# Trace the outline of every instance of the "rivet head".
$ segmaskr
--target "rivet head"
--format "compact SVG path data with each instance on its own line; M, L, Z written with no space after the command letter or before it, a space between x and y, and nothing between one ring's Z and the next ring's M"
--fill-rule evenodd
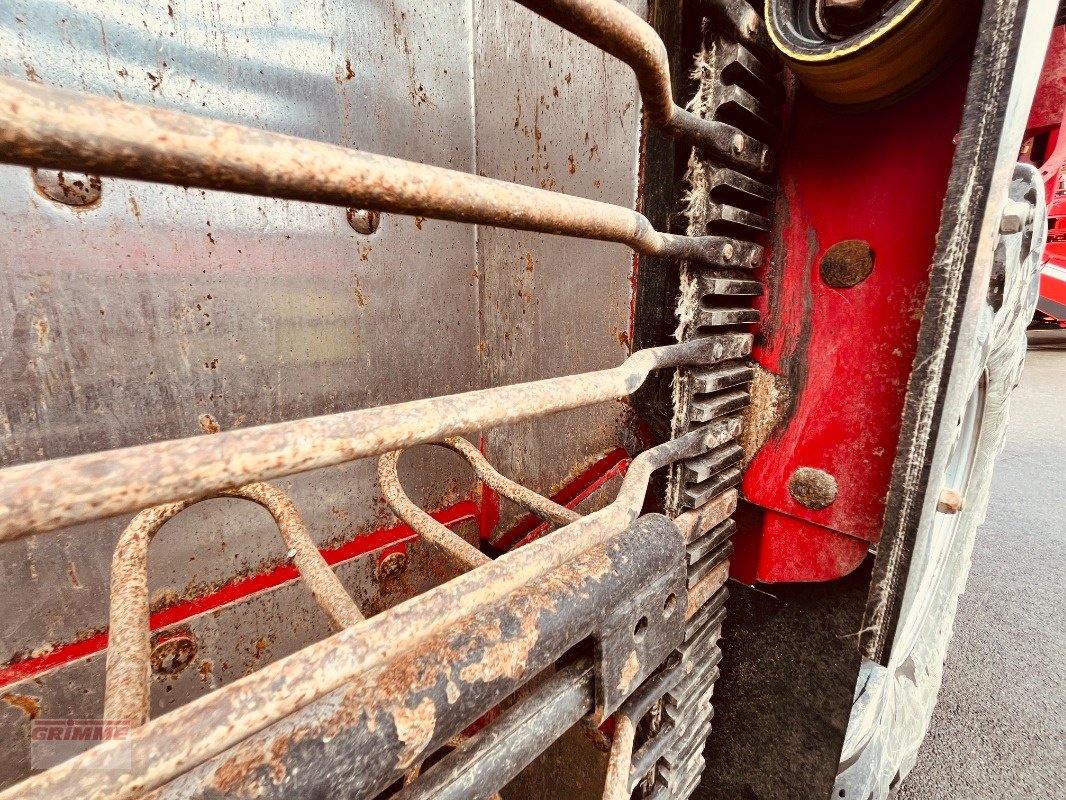
M735 254L735 249L732 243L727 242L722 249L722 256L725 261L731 261Z
M151 652L150 660L153 672L158 675L174 676L184 670L195 658L198 648L196 641L190 636L186 634L180 634L166 639L158 643Z
M960 493L952 489L943 489L938 497L937 510L940 513L952 515L956 514L963 509L963 499Z
M868 278L874 268L874 253L868 242L863 240L846 240L837 243L828 248L822 256L819 269L821 276L825 283L834 288L847 288L854 287Z
M43 169L31 169L32 178L37 191L48 199L71 207L84 208L98 203L102 193L101 179L97 176L61 170Z
M407 555L403 552L394 552L387 555L378 563L377 572L377 580L383 582L396 578L406 570L407 562Z
M806 508L817 510L825 508L832 504L836 498L838 489L836 480L833 476L823 470L807 467L800 467L791 476L788 486L789 492L795 501Z
M739 154L744 151L746 143L745 137L740 133L734 135L732 142L732 146L735 153Z
M350 207L346 209L346 217L349 225L357 232L364 235L369 235L376 232L380 223L380 212Z

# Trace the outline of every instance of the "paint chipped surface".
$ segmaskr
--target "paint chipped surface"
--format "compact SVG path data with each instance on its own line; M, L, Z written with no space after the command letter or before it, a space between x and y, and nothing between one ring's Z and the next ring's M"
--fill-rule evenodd
M436 725L436 711L434 702L429 698L425 698L414 708L402 707L392 712L398 738L405 746L397 766L401 769L405 769L413 765L432 738Z
M754 364L755 375L751 385L751 404L744 412L744 423L740 438L740 442L744 450L744 461L747 465L759 450L763 447L775 430L786 416L792 404L792 393L787 377L769 371L758 364Z
M628 694L635 679L640 674L641 664L636 651L631 651L629 656L621 672L618 687L619 693Z
M9 705L19 709L25 713L31 720L36 719L40 716L41 710L40 698L32 696L6 692L0 694L0 699Z

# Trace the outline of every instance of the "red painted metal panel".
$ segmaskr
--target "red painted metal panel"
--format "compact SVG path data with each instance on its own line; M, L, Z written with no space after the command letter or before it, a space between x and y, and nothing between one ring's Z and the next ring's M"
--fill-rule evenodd
M740 547L756 545L759 580L815 581L841 577L857 565L869 542L879 539L908 379L912 366L935 242L968 77L967 64L959 63L917 94L894 106L864 114L841 114L822 106L799 89L793 102L781 168L782 198L777 209L773 253L761 276L769 290L758 303L764 322L753 357L790 389L784 418L751 462L742 485L746 499L778 513L765 515L761 537L739 537ZM829 245L855 239L867 241L875 254L871 276L852 288L832 288L820 277L819 261ZM816 511L798 504L788 492L789 478L798 467L815 467L834 476L838 489L835 501ZM832 531L862 540L848 543Z

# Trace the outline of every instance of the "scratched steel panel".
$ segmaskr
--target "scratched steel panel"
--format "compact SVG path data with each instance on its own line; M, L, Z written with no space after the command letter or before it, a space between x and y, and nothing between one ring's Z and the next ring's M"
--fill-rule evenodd
M636 204L641 104L631 69L515 3L475 0L475 58L477 165L483 175L630 207ZM618 245L480 227L478 241L486 382L498 385L614 366L629 354L632 252ZM615 446L634 448L628 405L613 402L492 432L487 447L500 471L542 492L558 488L573 467L575 473ZM627 6L646 16L646 1L628 0Z
M478 386L474 228L385 216L376 234L362 237L347 224L344 209L105 179L98 206L76 210L38 195L26 168L0 168L0 376L0 454L4 465L194 434L204 413L228 429L466 390ZM33 2L0 4L0 73L205 115L469 171L473 168L469 5L287 0L268 2ZM109 559L123 520L115 520L0 547L0 604L10 610L0 624L0 662L105 627ZM190 595L285 555L267 515L248 504L221 501L197 506L168 524L151 552L151 590ZM375 489L374 464L370 461L283 480L317 541L340 541L392 523ZM460 460L436 448L410 460L407 483L414 496L436 507L467 493L473 482Z
M6 465L200 433L205 413L228 429L617 365L628 352L633 255L621 246L388 216L370 237L351 230L341 209L105 179L99 204L82 210L60 205L36 192L28 169L0 167L0 341L0 463ZM634 81L627 68L506 0L426 4L297 0L150 3L116 0L86 6L73 0L0 5L0 73L186 111L627 205L634 206L640 113ZM104 630L111 549L128 517L0 546L1 663ZM234 500L199 504L166 525L149 558L151 596L190 597L281 560L285 554L266 513ZM634 450L628 406L618 402L488 434L488 453L501 470L541 490L553 490L618 444ZM360 462L275 482L290 493L316 541L336 543L394 523L376 490L373 462ZM322 626L285 614L296 588L284 588L215 614L198 658L221 664L266 633L273 637L259 664L325 635ZM413 499L438 508L470 495L469 467L441 448L423 448L404 459L401 473ZM81 661L9 690L37 698L48 714L91 716L99 713L98 656L90 669ZM371 558L345 565L339 574L364 608L376 609L446 577L441 561L419 547L411 559L410 584L379 597ZM213 684L189 673L153 702L156 713L191 699ZM24 739L25 707L0 705L0 736ZM599 507L616 488L617 478L585 505ZM503 526L516 515L505 503Z

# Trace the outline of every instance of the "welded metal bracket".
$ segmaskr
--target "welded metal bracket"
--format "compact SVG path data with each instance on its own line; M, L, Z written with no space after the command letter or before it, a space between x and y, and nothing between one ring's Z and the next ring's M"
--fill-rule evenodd
M685 610L687 603L687 576L684 545L679 533L676 539L670 539L668 549L669 567L649 585L611 610L596 639L595 658L595 720L598 725L618 709L621 704L683 641L685 630ZM667 518L656 515L646 515L641 523L675 527Z

